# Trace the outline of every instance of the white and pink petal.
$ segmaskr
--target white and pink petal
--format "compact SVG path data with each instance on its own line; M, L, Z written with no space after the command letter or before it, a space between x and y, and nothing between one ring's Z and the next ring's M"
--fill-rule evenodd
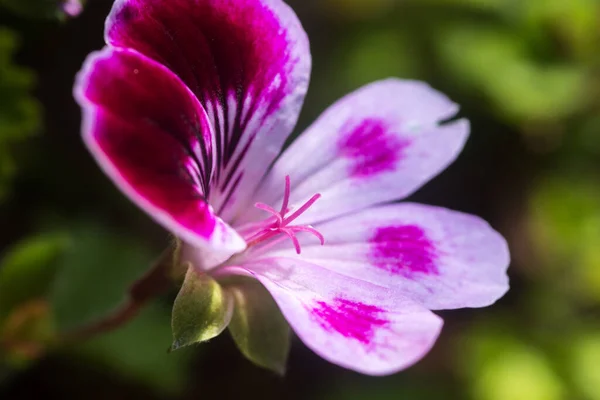
M333 105L287 149L276 163L257 192L254 200L275 206L281 203L284 177L290 175L292 183L292 198L300 204L318 192L323 198L299 219L297 223L314 223L359 210L374 205L398 200L409 195L446 168L461 151L469 133L469 123L465 120L442 123L454 116L458 110L458 106L442 94L422 82L390 79L370 84L343 98ZM241 224L260 217L262 213L255 211L244 216L236 223Z
M215 148L218 168L213 183L216 189L212 191L210 201L221 216L228 220L238 212L241 202L251 193L281 149L285 140L295 126L308 85L311 61L308 39L294 12L282 0L116 0L106 24L106 42L113 46L133 48L168 67L185 82L205 108L216 133Z
M388 375L409 367L421 359L431 348L437 339L443 323L439 317L416 303L383 287L344 276L322 267L299 259L283 258L265 258L248 263L241 267L228 267L228 273L253 275L269 290L294 331L305 344L323 358L340 366L370 375Z
M209 245L227 253L245 249L245 243L236 232L216 216L206 200L210 180L214 169L213 134L205 112L200 104L180 79L163 66L133 50L107 48L100 52L90 55L76 81L75 96L83 111L83 138L90 151L104 171L130 199L166 228L184 240L198 246Z
M323 246L311 235L300 233L298 237L302 246L302 254L297 256L294 250L282 242L268 251L268 256L300 257L304 260L318 264L335 272L384 286L417 302L429 309L447 309L488 306L504 295L509 287L506 271L511 260L505 239L487 223L478 217L442 208L409 203L401 203L372 208L314 226L325 238L327 245Z

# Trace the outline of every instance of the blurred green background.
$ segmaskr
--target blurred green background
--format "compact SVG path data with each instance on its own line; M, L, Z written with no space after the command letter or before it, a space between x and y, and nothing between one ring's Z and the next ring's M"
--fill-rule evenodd
M370 81L391 76L426 80L462 105L461 114L472 120L472 135L460 160L410 199L481 215L508 238L512 251L511 292L489 309L442 312L447 325L433 351L417 366L385 379L365 377L326 363L295 340L285 379L251 365L236 349L227 333L207 344L169 354L171 294L152 304L135 320L118 331L83 343L47 352L42 344L58 332L93 320L119 304L129 286L170 241L168 235L128 202L98 169L79 140L80 112L71 95L74 76L89 52L102 47L103 21L111 6L111 0L88 0L82 16L70 19L61 14L57 0L0 0L0 399L130 399L353 399L600 400L600 0L290 0L311 38L314 67L312 83L299 125L298 132L338 97Z

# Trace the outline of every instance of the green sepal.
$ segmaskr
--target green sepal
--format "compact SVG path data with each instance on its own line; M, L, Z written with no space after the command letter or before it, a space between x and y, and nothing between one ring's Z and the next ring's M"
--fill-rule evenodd
M289 326L271 295L259 282L241 277L236 282L226 286L234 301L235 306L229 327L230 332L239 350L254 364L273 371L284 376L289 353L291 333Z
M174 303L172 318L173 343L170 350L176 350L182 347L209 340L219 335L227 326L231 318L233 307L233 302L230 294L223 290L219 283L208 275L199 272L190 266L187 271L182 287Z

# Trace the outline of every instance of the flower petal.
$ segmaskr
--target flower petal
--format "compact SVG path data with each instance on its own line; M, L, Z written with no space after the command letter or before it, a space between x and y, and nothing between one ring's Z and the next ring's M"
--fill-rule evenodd
M102 168L124 193L158 222L184 240L198 246L210 245L222 251L234 252L245 249L245 243L236 232L215 215L204 197L212 170L211 128L203 108L181 81L163 66L132 50L114 49L108 48L89 57L77 79L75 95L83 110L83 137L88 147Z
M408 299L380 286L340 275L320 266L299 259L283 258L267 258L243 265L247 269L229 267L230 272L248 273L260 280L273 296L287 320L303 342L320 356L337 365L370 375L388 375L406 368L418 361L430 350L438 336L442 326L442 319Z
M311 209L299 218L297 223L314 223L361 209L376 204L397 200L409 195L446 168L460 152L468 135L469 125L465 119L445 124L439 123L453 116L459 107L443 95L421 82L390 79L368 85L347 96L332 106L289 147L275 164L258 191L255 200L274 206L281 202L283 182L286 175L290 175L292 184L291 198L301 204L316 193L321 193L322 197ZM240 222L247 222L259 217L256 211Z
M196 95L206 110L215 130L218 139L215 144L219 169L215 177L217 190L211 193L211 202L226 221L235 214L240 200L245 199L244 193L253 191L268 167L280 151L285 140L295 125L307 89L311 63L308 39L294 12L282 0L117 0L106 23L106 40L111 45L133 48L165 65L181 78Z
M478 217L437 207L406 203L378 207L323 223L315 227L326 239L325 247L310 235L299 235L302 246L302 259L324 266L339 273L387 287L416 301L429 309L446 309L488 306L504 295L509 287L506 272L510 259L508 247L503 237ZM296 257L295 250L281 246L270 251L269 256Z

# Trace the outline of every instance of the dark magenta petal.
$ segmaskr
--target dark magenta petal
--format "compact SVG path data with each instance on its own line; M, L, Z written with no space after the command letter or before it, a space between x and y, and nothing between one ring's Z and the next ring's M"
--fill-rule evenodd
M243 193L252 191L281 148L285 140L295 125L308 83L311 61L306 35L292 10L280 0L117 0L106 24L106 40L110 45L132 48L165 65L183 80L197 97L206 110L217 136L215 144L218 168L215 175L214 185L218 188L211 195L211 203L227 217L234 216L237 204L247 197Z
M204 110L184 84L165 67L132 50L118 49L106 49L90 56L77 79L75 95L84 112L83 133L85 142L103 169L130 198L164 226L185 240L200 246L209 243L223 250L239 250L244 248L244 242L235 232L214 215L205 197L213 167L212 132Z

